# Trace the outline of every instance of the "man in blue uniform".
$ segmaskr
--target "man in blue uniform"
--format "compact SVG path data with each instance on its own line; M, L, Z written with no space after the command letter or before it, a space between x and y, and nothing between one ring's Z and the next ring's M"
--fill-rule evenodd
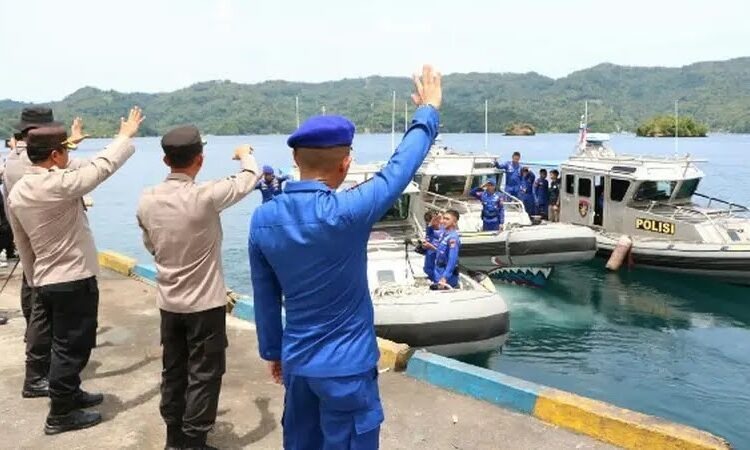
M434 277L437 283L436 288L440 289L457 288L459 279L458 262L458 257L460 249L460 238L457 229L457 225L459 218L459 213L454 210L448 210L443 215L443 219L444 231L440 240L438 247L435 264L435 273Z
M265 164L262 169L263 175L261 179L256 183L255 189L260 189L262 196L262 202L264 203L268 202L278 195L282 194L282 184L289 179L288 175L281 176L277 177L274 173L274 168Z
M539 174L539 178L534 182L533 189L533 197L534 195L536 210L534 214L541 215L543 219L547 220L548 216L549 192L549 184L547 178L547 173L546 169L540 169Z
M527 214L531 215L535 214L535 205L533 193L533 186L535 179L535 174L527 167L523 167L521 171L521 181L517 197L522 201Z
M515 151L512 156L512 160L504 163L499 163L496 159L495 164L496 168L504 171L505 175L505 192L515 197L518 197L522 181L521 174L521 167L520 162L521 156L520 152Z
M500 231L504 222L504 207L502 201L502 196L496 192L496 184L494 180L489 180L482 186L472 189L470 194L481 201L483 207L481 216L483 221L483 231Z
M350 154L355 125L341 116L316 116L303 123L287 141L300 172L300 181L286 183L283 195L257 208L252 217L249 240L249 252L260 356L269 362L271 376L286 387L283 422L284 448L289 449L378 449L380 425L384 419L377 383L377 363L379 355L375 336L373 307L367 280L367 243L372 227L400 196L424 160L437 134L442 93L440 75L425 65L421 77L415 77L416 93L412 96L418 107L407 133L387 164L368 181L341 192L335 191L344 181L352 160ZM282 329L282 297L286 315L286 326Z
M550 217L551 221L555 222L559 222L559 210L560 188L559 172L556 168L550 171L549 197L550 211Z
M438 212L430 211L425 213L426 229L426 237L423 245L426 249L423 271L432 282L437 282L434 278L434 272L436 254L437 248L443 232L442 223L442 215Z

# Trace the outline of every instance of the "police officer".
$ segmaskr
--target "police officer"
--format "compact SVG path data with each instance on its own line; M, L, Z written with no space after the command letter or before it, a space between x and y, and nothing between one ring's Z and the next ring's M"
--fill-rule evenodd
M527 214L531 215L535 214L535 205L533 193L533 186L535 179L534 173L527 167L523 167L521 171L521 182L518 193L518 197L523 203Z
M496 184L494 180L489 180L484 185L471 190L470 195L480 200L483 206L481 217L483 221L483 231L497 231L501 230L504 223L504 208L501 195L496 190Z
M437 248L443 231L442 224L442 217L441 213L434 211L425 212L426 230L426 236L423 245L426 249L423 270L426 275L433 283L438 280L434 280L434 271Z
M255 189L260 189L262 196L262 202L265 203L272 200L276 196L282 193L282 183L291 178L287 175L277 177L274 173L274 168L268 165L263 165L263 176L256 184Z
M448 210L443 215L443 223L444 231L441 237L438 247L435 264L435 273L434 277L437 289L445 289L458 287L459 278L458 263L458 259L460 248L460 239L457 228L457 224L460 216L456 210Z
M54 434L93 426L101 421L100 413L83 411L102 402L102 394L90 394L80 389L80 374L88 362L96 337L99 294L96 278L99 268L93 236L89 228L82 199L117 170L135 151L129 140L137 131L142 120L141 109L133 108L126 122L123 118L119 133L113 142L88 163L76 169L68 169L69 153L67 134L62 127L37 128L28 133L27 154L33 165L12 189L8 201L10 216L24 272L29 283L36 291L28 330L40 330L39 323L51 330L51 361L49 372L50 411L45 424L45 434ZM27 346L38 347L37 355L50 351L49 334L45 340L29 336Z
M556 168L550 171L549 195L550 217L551 221L555 222L559 222L560 187L559 172Z
M438 130L438 111L442 96L440 75L426 65L420 77L415 77L416 93L412 96L418 107L403 140L382 170L366 182L344 191L336 191L346 177L350 164L354 125L341 116L317 116L305 121L288 139L302 180L288 182L283 195L257 208L251 220L249 249L260 356L268 361L273 378L286 387L283 423L285 449L376 449L379 444L379 428L384 418L377 383L378 352L373 319L373 307L367 280L367 243L372 227L394 203L410 182L426 156ZM282 328L282 296L286 313L286 326Z
M171 170L165 181L144 191L140 199L137 216L147 250L154 255L157 271L157 301L161 316L161 341L163 348L163 363L160 412L167 426L167 448L213 448L206 445L207 434L215 423L222 378L225 371L226 321L226 290L221 259L222 232L220 213L252 192L258 178L258 168L249 145L242 145L235 150L234 158L240 161L240 173L221 179L205 183L196 183L195 178L203 166L203 143L198 129L193 125L175 128L163 136L161 144L165 154L164 161Z
M545 221L548 217L549 189L549 183L547 179L547 173L546 169L540 169L539 174L539 178L536 179L533 185L533 194L535 202L535 214L542 216Z
M22 277L21 296L21 308L28 327L25 334L26 346L26 374L22 391L22 397L27 398L45 397L49 395L48 373L50 364L50 330L49 319L44 314L43 309L39 309L37 320L31 322L31 315L35 298L33 290L27 282L26 270ZM22 110L21 119L14 127L20 132L5 162L2 180L6 215L8 214L7 201L15 185L33 165L27 153L27 141L29 132L40 127L60 127L61 123L55 121L52 110L46 107L29 107ZM83 120L77 116L71 127L71 134L67 141L72 146L79 143L87 137L83 132ZM67 168L73 169L85 164L88 160L68 158Z
M520 152L517 151L512 154L512 160L502 163L496 160L495 163L496 168L503 171L505 175L505 192L514 197L518 197L522 181L521 172L522 168L520 162L521 156Z

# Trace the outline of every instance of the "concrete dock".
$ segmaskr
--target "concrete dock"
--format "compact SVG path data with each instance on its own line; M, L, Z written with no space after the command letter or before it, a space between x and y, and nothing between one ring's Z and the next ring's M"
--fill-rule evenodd
M0 297L0 311L12 318L8 324L0 327L0 449L31 448L97 449L104 448L145 449L163 448L165 429L158 410L160 373L159 321L154 288L144 283L105 270L100 279L100 303L98 344L82 377L84 389L105 393L105 403L99 407L105 422L93 428L49 437L43 434L43 424L48 408L48 399L22 399L20 394L24 370L23 318L20 312L20 278L16 272ZM388 372L381 374L380 383L386 416L381 435L381 449L597 449L614 448L593 439L549 425L533 417L516 413L418 381L401 373ZM282 444L280 420L282 412L283 388L271 382L264 362L259 359L255 332L252 323L228 317L229 348L217 423L208 443L223 449L257 448L262 449L280 449ZM5 280L8 270L0 270L0 282Z

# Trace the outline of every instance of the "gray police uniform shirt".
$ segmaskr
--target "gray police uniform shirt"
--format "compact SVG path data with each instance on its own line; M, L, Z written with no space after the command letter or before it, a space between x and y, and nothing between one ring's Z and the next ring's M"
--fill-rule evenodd
M122 166L135 150L129 138L118 137L106 148L89 161L74 169L44 168L36 166L29 167L26 172L16 183L9 186L10 192L8 199L9 215L24 272L30 285L37 287L66 282L76 281L99 275L97 252L88 222L82 197L93 190Z
M182 174L170 174L164 182L145 190L140 199L137 215L139 224L143 231L144 246L154 256L157 270L157 302L160 309L175 313L187 313L204 311L226 305L227 290L224 281L221 250L223 236L220 215L222 211L238 202L256 187L258 169L254 156L244 156L241 161L242 172L223 179L197 184L190 176Z

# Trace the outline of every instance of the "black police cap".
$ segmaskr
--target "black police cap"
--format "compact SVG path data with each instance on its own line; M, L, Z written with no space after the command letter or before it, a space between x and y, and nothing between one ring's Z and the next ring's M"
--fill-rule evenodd
M203 140L197 127L193 125L188 125L175 128L171 130L162 137L161 142L161 146L166 154L172 154L186 152L192 152L201 151L205 142Z

